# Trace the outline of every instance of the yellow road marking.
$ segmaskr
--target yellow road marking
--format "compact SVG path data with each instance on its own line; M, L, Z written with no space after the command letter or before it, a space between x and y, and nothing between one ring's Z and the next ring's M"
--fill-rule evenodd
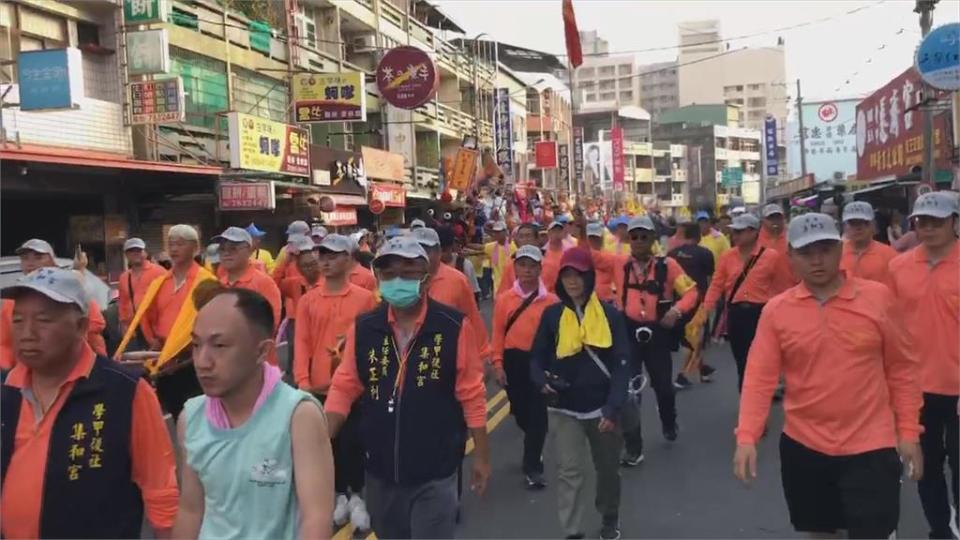
M510 412L509 402L490 417L487 423L487 432L490 433L497 427ZM352 523L348 523L338 531L332 538L332 540L348 540L352 538L353 532L353 527ZM502 389L487 402L487 410L488 414L501 402L506 398L506 391ZM475 447L472 438L466 442L465 455L469 455ZM375 533L371 532L364 540L377 540Z

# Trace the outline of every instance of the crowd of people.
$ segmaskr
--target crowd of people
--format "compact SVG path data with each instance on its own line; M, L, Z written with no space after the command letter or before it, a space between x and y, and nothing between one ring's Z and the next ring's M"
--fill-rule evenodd
M779 204L717 217L703 211L668 232L656 215L623 216L591 221L578 209L543 225L490 219L473 234L463 224L426 218L378 236L364 230L349 236L295 220L277 257L259 244L266 233L255 225L228 228L204 245L194 227L176 224L166 235L166 268L151 261L145 241L132 237L123 245L129 266L119 281L120 342L108 352L103 319L77 271L57 268L50 243L33 238L18 248L24 278L4 290L0 333L3 538L69 537L138 538L145 519L157 538L325 538L346 524L384 538L449 538L455 536L463 481L481 496L491 476L486 384L503 386L522 439L522 485L536 491L555 481L559 522L566 538L586 538L590 499L599 515L599 538L620 538L621 469L643 463L642 393L650 386L666 442L682 437L676 393L697 381L710 382L715 368L704 362L704 349L726 338L735 361L740 402L733 467L735 476L748 484L757 477L757 442L766 435L771 403L782 398L785 421L779 447L783 490L793 528L818 535L845 532L852 538L885 538L896 532L902 474L916 481L932 539L957 535L960 362L960 203L953 192L920 195L909 217L917 245L900 253L886 244L869 203L848 202L839 221L818 212L788 218ZM556 458L556 478L547 478L542 459L549 432ZM478 307L486 296L493 300L489 331ZM682 366L674 370L674 353L684 350ZM586 493L595 470L595 494Z

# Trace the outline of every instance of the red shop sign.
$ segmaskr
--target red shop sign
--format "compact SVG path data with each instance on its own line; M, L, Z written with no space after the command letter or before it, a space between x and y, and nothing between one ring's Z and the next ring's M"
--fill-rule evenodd
M218 187L219 197L219 210L226 211L273 210L276 206L274 184L271 180L270 182L220 182Z
M356 225L358 221L356 209L355 207L347 207L339 206L330 212L322 212L321 216L325 224L331 226L335 226Z
M370 182L370 195L372 200L378 201L382 202L385 207L405 207L406 197L406 192L403 186L383 183Z
M415 109L429 101L438 89L440 79L436 65L427 52L411 46L401 46L389 50L383 57L377 67L376 77L378 88L382 96L389 104L402 109Z
M558 164L557 147L557 141L540 141L535 143L535 162L536 168L545 169L551 169L556 168Z

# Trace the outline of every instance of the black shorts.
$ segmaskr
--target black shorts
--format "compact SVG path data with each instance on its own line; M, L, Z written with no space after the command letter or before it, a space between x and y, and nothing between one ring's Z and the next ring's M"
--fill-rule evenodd
M823 533L846 530L850 538L887 538L897 527L899 516L899 498L901 466L896 449L886 448L848 456L831 456L812 450L783 434L780 441L780 448L782 483L792 525L797 531Z

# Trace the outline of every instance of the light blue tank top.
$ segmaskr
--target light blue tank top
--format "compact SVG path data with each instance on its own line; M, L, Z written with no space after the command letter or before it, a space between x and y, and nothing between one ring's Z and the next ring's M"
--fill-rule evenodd
M186 415L185 442L188 464L198 475L204 488L204 514L199 535L200 539L292 539L299 536L299 511L295 488L290 424L293 412L301 401L315 398L282 382L276 385L262 405L247 422L235 429L222 430L212 427L205 414L206 396L198 396L186 402L184 411Z

